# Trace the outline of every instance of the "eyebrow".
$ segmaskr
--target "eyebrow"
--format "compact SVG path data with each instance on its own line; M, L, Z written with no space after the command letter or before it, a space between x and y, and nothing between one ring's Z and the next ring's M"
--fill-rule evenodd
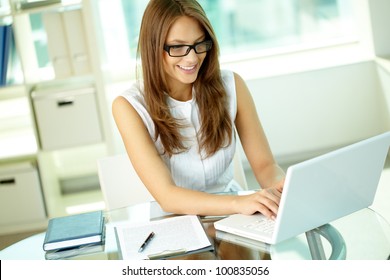
M184 45L189 44L188 41L186 41L178 39L173 39L175 40L172 40L167 43L168 45L177 44L182 44ZM206 37L205 33L204 35L201 36L194 41L194 43L200 42L204 40Z

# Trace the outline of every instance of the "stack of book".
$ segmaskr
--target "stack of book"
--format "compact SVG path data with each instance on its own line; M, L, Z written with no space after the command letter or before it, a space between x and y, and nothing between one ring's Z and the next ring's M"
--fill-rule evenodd
M83 254L95 253L104 250L105 234L105 220L102 211L96 211L92 212L55 218L49 220L48 228L44 239L43 248L46 252L46 259L61 259Z

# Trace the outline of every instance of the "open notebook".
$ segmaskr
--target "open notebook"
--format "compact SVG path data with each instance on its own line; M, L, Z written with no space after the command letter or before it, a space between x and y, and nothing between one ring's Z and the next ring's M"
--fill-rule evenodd
M143 223L133 224L123 224L115 227L117 242L121 258L125 260L130 259L162 259L180 255L189 254L204 251L210 251L214 249L208 238L199 218L195 215L183 215ZM140 247L153 231L154 237L140 253L139 251Z
M247 215L235 214L214 223L215 229L272 244L277 243L305 232L371 205L373 201L390 145L390 131L303 162L289 167L287 171L286 178L277 217L275 221L268 219L262 214Z

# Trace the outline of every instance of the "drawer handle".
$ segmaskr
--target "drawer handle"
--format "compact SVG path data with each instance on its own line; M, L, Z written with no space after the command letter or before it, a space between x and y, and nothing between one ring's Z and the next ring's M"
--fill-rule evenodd
M57 104L58 107L73 105L74 101L70 100L64 100L62 101L58 101Z
M9 178L11 179L6 179L0 180L0 185L6 185L15 184L16 180L13 178Z

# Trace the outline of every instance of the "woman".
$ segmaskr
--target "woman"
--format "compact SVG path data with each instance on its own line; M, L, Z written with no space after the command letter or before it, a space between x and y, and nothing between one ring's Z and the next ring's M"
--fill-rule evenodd
M145 10L141 26L138 49L141 58L143 79L138 81L133 87L114 100L113 105L113 115L130 159L139 176L149 191L165 211L179 214L222 215L237 213L250 214L260 212L270 218L275 218L278 208L285 174L275 162L259 120L251 95L242 78L236 74L228 71L220 71L218 57L219 53L218 44L212 27L200 5L194 0L151 0ZM236 134L236 130L253 171L262 190L253 194L242 196L214 194L229 190L238 190L237 185L234 181L231 165L236 146Z

